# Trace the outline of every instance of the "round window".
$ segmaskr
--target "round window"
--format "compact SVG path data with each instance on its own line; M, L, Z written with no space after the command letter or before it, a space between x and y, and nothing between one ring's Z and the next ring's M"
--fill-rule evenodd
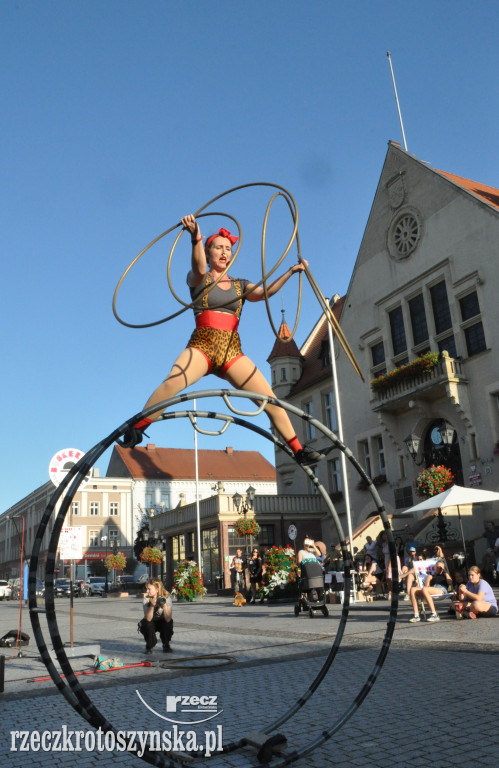
M411 209L400 213L393 219L388 234L388 249L391 256L397 260L404 259L411 255L416 248L421 237L421 228L420 219L417 213Z

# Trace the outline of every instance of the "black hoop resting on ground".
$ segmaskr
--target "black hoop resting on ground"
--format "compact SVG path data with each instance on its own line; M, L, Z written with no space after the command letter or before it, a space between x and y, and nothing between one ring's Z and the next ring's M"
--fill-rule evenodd
M396 578L398 567L394 539L384 507L374 485L350 451L331 430L299 409L278 399L240 390L221 390L217 389L182 394L150 407L135 415L95 446L76 463L54 493L44 513L37 532L30 562L28 586L30 616L35 638L43 661L58 690L78 713L91 725L104 731L117 731L114 727L96 707L80 684L67 657L57 624L54 600L54 570L57 547L65 516L84 477L102 454L133 424L161 408L167 408L189 400L220 396L235 415L210 411L168 411L161 416L163 421L176 418L208 418L224 422L224 431L230 423L249 429L272 442L293 458L292 450L278 438L263 429L240 418L238 414L251 415L261 412L261 407L252 413L236 408L231 399L242 398L278 405L311 424L331 441L332 445L342 451L368 486L388 537L391 564ZM301 467L323 498L335 523L345 564L345 596L339 624L332 646L322 668L305 693L282 715L264 729L264 734L270 734L293 716L311 697L318 688L332 665L340 646L348 616L352 564L341 523L329 495L309 467ZM322 745L341 728L358 708L373 686L386 658L394 631L397 612L398 593L394 590L384 639L373 668L368 678L344 713L316 739L296 750L279 756L271 765L278 766L288 765ZM46 564L45 595L46 616L50 635L56 656L67 681L62 680L48 651L40 625L36 599L36 575L42 540L57 503L62 496L62 502L53 527ZM146 750L141 758L150 764L163 767L180 766L181 762L164 754ZM223 752L228 753L244 747L248 742L244 737L223 747Z

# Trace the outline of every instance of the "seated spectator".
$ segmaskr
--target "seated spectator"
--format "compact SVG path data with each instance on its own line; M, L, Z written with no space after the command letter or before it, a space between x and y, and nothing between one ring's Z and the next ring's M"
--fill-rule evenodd
M448 570L445 556L442 549L439 545L435 545L433 552L433 557L444 562L446 567L446 570Z
M448 572L446 572L444 562L438 561L435 566L435 573L427 576L424 587L412 587L410 594L414 615L409 621L412 623L419 622L420 618L418 606L418 600L421 599L428 603L431 613L427 621L432 622L439 621L439 616L435 609L432 595L447 594L452 588L452 580Z
M385 530L379 534L378 539L379 545L380 545L385 572L384 577L388 592L388 598L391 599L392 585L392 567L389 549L388 536ZM398 561L398 572L400 576L403 564L397 553Z
M481 572L478 566L471 566L469 570L469 580L466 586L460 585L458 589L458 603L454 605L455 609L459 611L464 618L474 619L484 617L495 617L498 611L497 601L489 584L481 578Z
M485 576L486 580L491 582L496 580L497 574L497 569L496 556L494 551L487 549L483 556L482 561L480 567L481 573Z
M496 541L499 536L499 531L493 522L489 521L485 524L485 529L482 537L487 539L487 549L490 551L494 550L495 546L498 546Z
M359 572L363 576L363 580L360 586L365 591L369 593L374 591L376 595L380 595L382 591L381 579L383 572L376 561L370 555L366 555L364 563L364 568Z
M373 560L379 560L378 551L378 543L372 539L372 538L369 534L366 538L366 543L364 548L366 555L370 555Z
M405 555L405 546L401 536L397 536L396 538L395 536L395 546L400 562L404 563Z
M410 546L409 550L409 554L405 559L400 575L400 579L405 589L406 594L403 601L410 601L410 592L416 578L416 572L414 566L414 562L416 559L416 549L414 546Z

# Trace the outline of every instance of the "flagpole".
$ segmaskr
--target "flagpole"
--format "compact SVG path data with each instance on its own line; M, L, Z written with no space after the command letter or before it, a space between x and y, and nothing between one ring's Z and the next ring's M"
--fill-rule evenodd
M195 416L193 421L194 429L194 441L195 463L195 481L196 503L196 516L197 538L198 564L200 574L202 575L203 569L201 546L200 516L199 497L199 484L198 461L198 447L197 438L196 419ZM193 399L194 412L196 409L196 399Z
M340 458L342 478L344 490L344 495L347 519L348 532L352 564L352 575L353 601L356 602L356 588L354 568L353 536L349 490L347 480L346 461L344 452L340 450ZM327 321L330 351L334 398L337 418L337 433L339 438L343 443L343 433L341 408L338 384L334 345L334 341L331 324ZM334 296L330 304L332 309L337 300ZM329 303L329 299L325 301Z

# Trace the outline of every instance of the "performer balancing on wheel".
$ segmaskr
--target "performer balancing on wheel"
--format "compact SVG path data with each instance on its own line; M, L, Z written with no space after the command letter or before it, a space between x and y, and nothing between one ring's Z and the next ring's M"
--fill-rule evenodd
M225 274L218 284L207 293L205 289L220 277L232 260L232 246L238 240L228 230L222 229L207 238L204 247L198 223L193 215L187 215L181 221L184 228L190 232L192 245L191 266L187 279L194 308L196 327L185 349L180 354L167 377L148 399L145 408L172 397L207 374L213 373L226 380L237 389L255 392L274 397L273 391L263 375L249 358L242 352L240 340L237 330L244 301L241 297L246 291L250 291L246 298L251 302L264 300L264 289L244 279L235 279ZM323 454L300 444L286 411L278 406L267 403L265 409L273 425L291 449L299 462L304 465L314 463L323 458ZM150 424L160 418L162 409L141 420L126 431L122 443L124 447L132 448L141 442L143 433ZM292 275L305 269L302 263L298 263L289 268L285 273L268 285L267 294L271 296L278 292Z

